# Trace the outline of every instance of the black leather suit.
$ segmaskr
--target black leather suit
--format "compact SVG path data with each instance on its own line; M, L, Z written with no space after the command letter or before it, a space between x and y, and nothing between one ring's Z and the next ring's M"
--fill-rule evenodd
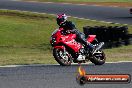
M64 33L75 33L77 36L76 40L79 42L84 44L85 45L85 49L90 48L88 49L93 49L93 48L92 44L87 41L85 37L85 34L76 29L75 24L74 23L70 21L67 21L61 25L59 26L64 29Z

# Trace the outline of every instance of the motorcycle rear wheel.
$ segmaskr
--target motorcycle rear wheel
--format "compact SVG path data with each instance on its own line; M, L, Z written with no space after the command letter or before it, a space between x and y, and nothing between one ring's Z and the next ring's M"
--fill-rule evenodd
M59 48L54 48L53 51L53 55L55 59L60 65L65 66L70 66L72 62L71 57L71 55L66 51L67 52L64 56L64 50Z
M103 65L105 63L106 59L105 53L102 51L99 51L103 53L98 54L100 53L94 53L96 54L92 55L92 58L90 58L90 61L96 65Z

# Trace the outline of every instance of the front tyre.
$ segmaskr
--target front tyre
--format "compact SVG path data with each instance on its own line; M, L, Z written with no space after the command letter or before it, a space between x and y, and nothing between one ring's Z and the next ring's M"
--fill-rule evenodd
M97 51L95 54L94 53L90 59L90 61L96 65L103 65L105 63L106 59L105 53L102 51Z
M70 66L72 62L71 57L71 56L65 49L65 53L63 49L59 48L54 48L53 51L53 55L55 59L60 65L65 66Z

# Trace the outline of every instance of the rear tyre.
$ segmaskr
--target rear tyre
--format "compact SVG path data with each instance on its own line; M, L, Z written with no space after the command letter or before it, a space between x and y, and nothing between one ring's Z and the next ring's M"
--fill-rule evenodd
M90 61L96 65L103 65L104 64L106 59L105 54L103 51L98 51L102 53L98 53L98 52L93 55L92 56L90 59Z
M53 51L53 55L55 59L60 65L65 66L70 66L72 62L71 55L66 51L64 54L64 50L59 48L54 48Z

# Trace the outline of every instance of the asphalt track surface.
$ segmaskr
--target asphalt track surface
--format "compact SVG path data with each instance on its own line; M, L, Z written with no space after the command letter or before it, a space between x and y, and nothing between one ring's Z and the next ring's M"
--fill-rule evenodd
M86 84L83 86L79 85L76 81L76 76L78 72L78 70L77 72L79 66L77 65L70 66L66 66L52 65L43 65L41 66L36 66L16 67L0 68L0 88L132 88L132 83L126 84ZM132 63L128 62L126 63L108 63L101 66L96 66L92 64L86 65L81 66L86 70L87 74L128 74L132 75Z
M80 86L76 81L76 76L78 72L78 65L76 65L65 67L57 65L43 65L39 66L30 66L10 67L0 67L0 88L132 88L132 83L128 84L85 84L84 86ZM79 17L88 18L92 19L110 21L115 22L128 24L132 24L132 16L129 14L128 9L129 8L118 8L94 6L86 6L72 5L50 4L42 3L44 4L38 3L33 3L17 2L13 2L6 0L0 0L0 7L1 9L5 9L22 10L48 13L53 14L66 12L68 15ZM89 75L90 74L128 74L132 75L132 62L128 62L126 63L108 63L101 66L96 66L92 64L87 65L83 65L83 67Z
M19 10L30 11L37 12L48 13L52 14L65 13L71 16L82 18L85 18L95 20L111 22L116 23L128 24L132 24L132 16L129 11L129 8L113 7L99 6L83 5L64 4L47 3L42 3L26 2L22 2L7 0L0 0L0 9L6 9Z

